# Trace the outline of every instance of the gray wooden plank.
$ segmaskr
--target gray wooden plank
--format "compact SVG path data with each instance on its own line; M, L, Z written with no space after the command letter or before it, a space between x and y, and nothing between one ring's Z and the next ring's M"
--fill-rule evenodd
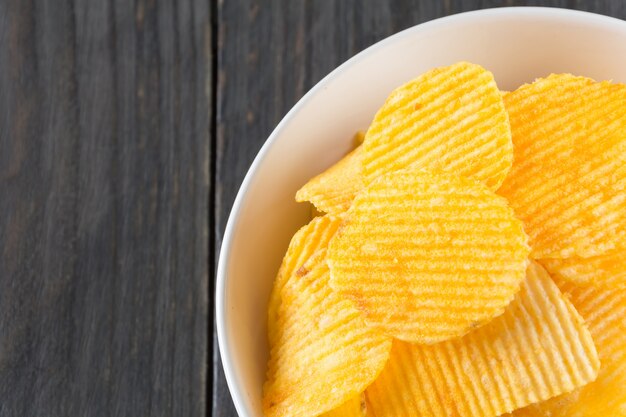
M35 410L49 409L50 414L64 415L69 413L68 403L56 402L72 371L71 364L65 360L73 353L69 342L73 334L72 311L75 298L72 286L76 250L77 156L77 113L73 96L75 91L74 76L73 25L70 3L62 0L54 9L32 1L0 3L0 118L0 155L0 344L0 416L36 415Z
M323 1L288 1L263 2L258 0L222 1L218 2L218 60L216 156L215 232L214 236L215 248L219 247L230 209L240 183L254 157L269 134L282 117L309 88L340 64L361 50L395 32L438 17L461 12L492 7L511 6L537 6L566 7L626 18L626 2L619 0L590 1L578 0L397 0L392 2L345 0ZM224 378L214 332L212 416L236 416Z
M219 28L218 55L216 182L216 229L214 238L218 249L230 209L238 188L250 164L263 142L281 118L305 92L333 69L359 51L394 32L418 22L429 20L440 15L436 10L422 6L404 8L409 4L389 4L378 2L379 7L366 7L359 0L315 1L279 1L271 3L251 0L238 2L219 2L218 24ZM214 337L212 416L237 416L224 380L217 344Z
M29 1L15 1L0 3L0 146L0 331L0 416L78 415L91 416L135 416L206 415L208 312L209 125L211 64L210 9L206 1Z

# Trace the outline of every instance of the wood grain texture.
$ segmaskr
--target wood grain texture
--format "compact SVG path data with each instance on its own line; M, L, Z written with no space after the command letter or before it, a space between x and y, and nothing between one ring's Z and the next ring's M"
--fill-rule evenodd
M341 63L368 46L398 31L429 20L451 14L485 8L507 6L538 6L561 7L590 11L626 19L626 2L619 0L592 1L578 0L523 1L467 0L399 0L387 2L372 0L295 1L287 0L268 2L256 0L228 1L220 0L218 4L217 23L218 41L216 154L215 232L213 236L215 248L219 247L228 216L238 188L252 160L269 134L284 115L306 91ZM236 416L224 379L215 337L213 343L213 368L212 415L222 417Z
M486 7L536 5L576 8L626 18L626 4L620 0L606 1L561 0L545 1L431 0L362 1L154 0L8 0L0 3L0 416L83 416L236 415L223 376L214 331L209 342L208 326L213 322L213 293L215 261L228 214L240 182L263 141L285 113L312 85L341 63L369 45L404 28L445 15ZM206 381L209 361L213 375Z
M206 1L89 0L73 1L10 0L0 4L0 416L204 416L206 412L206 380L208 341L209 130L211 63L210 8Z

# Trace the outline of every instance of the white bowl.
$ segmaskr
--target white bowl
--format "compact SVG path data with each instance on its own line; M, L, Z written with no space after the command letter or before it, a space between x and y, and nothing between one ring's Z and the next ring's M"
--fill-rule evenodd
M241 417L262 417L261 397L268 353L266 338L266 307L273 280L292 234L309 219L309 205L295 203L294 194L301 185L336 161L350 149L353 133L366 127L391 90L430 68L464 60L480 64L493 72L501 90L511 90L521 84L551 73L569 72L594 78L626 82L626 22L589 13L547 8L502 8L465 13L432 21L409 29L388 38L365 50L332 72L303 97L277 126L255 159L241 186L228 221L219 259L216 292L216 316L219 344L226 377L237 411Z

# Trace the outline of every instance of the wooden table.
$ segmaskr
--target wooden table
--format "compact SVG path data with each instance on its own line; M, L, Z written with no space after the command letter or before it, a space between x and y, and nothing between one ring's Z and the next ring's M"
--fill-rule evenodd
M442 16L474 9L507 5L543 5L569 7L626 18L625 1L484 1L472 0L374 1L342 0L329 1L141 0L8 0L0 2L0 416L236 416L223 376L213 325L213 297L215 262L229 210L245 172L266 137L292 105L323 76L362 49L399 30Z

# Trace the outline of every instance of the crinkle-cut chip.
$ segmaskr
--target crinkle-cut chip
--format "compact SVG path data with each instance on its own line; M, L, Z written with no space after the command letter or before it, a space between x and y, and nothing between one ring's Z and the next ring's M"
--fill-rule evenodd
M354 397L353 397L346 402L340 406L332 410L321 415L321 417L367 417L367 409L364 394L362 393Z
M391 345L391 339L379 331L366 325L361 314L351 302L332 290L328 284L329 272L326 264L323 259L300 277L293 277L286 282L281 293L282 300L278 312L275 343L270 347L270 357L263 401L266 417L281 417L316 416L335 408L361 393L373 382L384 366L389 356Z
M601 363L597 379L593 382L568 394L562 395L538 404L527 407L510 414L515 417L613 417L626 416L626 292L624 288L626 278L621 276L585 285L578 285L560 278L555 278L558 285L584 319L592 335Z
M318 210L333 215L338 215L348 210L354 198L364 187L361 170L362 148L363 147L359 146L330 168L307 182L296 194L296 201L300 202L307 201L311 202Z
M372 408L367 400L367 398L364 393L366 408L366 417L376 417L374 413L373 412Z
M600 364L592 338L581 317L539 264L532 262L520 292L502 316L461 338L429 346L394 341L390 358L382 373L366 391L367 400L376 417L416 416L441 417L455 416L474 417L493 417L573 390L595 380Z
M552 276L557 277L561 280L583 285L596 282L600 284L605 281L613 280L615 282L621 284L622 289L626 291L626 253L623 251L613 251L607 254L586 258L576 256L564 259L541 259L540 262Z
M509 115L514 146L515 162L498 193L507 198L518 216L523 220L532 250L531 256L536 259L578 256L586 257L597 256L624 247L626 243L626 128L626 85L597 82L587 78L563 74L540 79L506 95L504 101Z
M580 391L580 388L568 394L563 394L545 401L522 408L512 412L503 414L501 417L554 417L561 416L564 415L557 412L555 415L552 410L565 409L571 405L571 403L577 401L577 395ZM578 417L587 417L596 416L596 414L586 414ZM604 417L604 414L598 414L597 417ZM619 414L615 416L611 415L611 417L615 417L622 416ZM544 410L541 406L545 405L547 406Z
M292 238L279 270L272 289L268 306L268 338L271 344L275 334L276 317L281 300L281 292L284 285L292 276L302 276L306 271L302 268L305 264L314 254L318 257L325 258L328 244L330 240L335 233L341 223L340 219L329 216L317 217L297 231Z
M369 184L382 174L409 167L452 172L479 180L493 190L498 188L507 174L513 162L513 153L510 128L502 97L492 74L478 65L462 62L450 66L433 69L393 91L375 117L365 136L364 145L363 168L365 184Z
M333 288L353 300L364 313L367 323L401 340L430 344L460 336L501 314L514 297L525 274L529 249L521 222L515 218L506 201L478 181L443 173L437 174L409 169L384 175L357 196L346 216L345 221L331 240L327 254Z

